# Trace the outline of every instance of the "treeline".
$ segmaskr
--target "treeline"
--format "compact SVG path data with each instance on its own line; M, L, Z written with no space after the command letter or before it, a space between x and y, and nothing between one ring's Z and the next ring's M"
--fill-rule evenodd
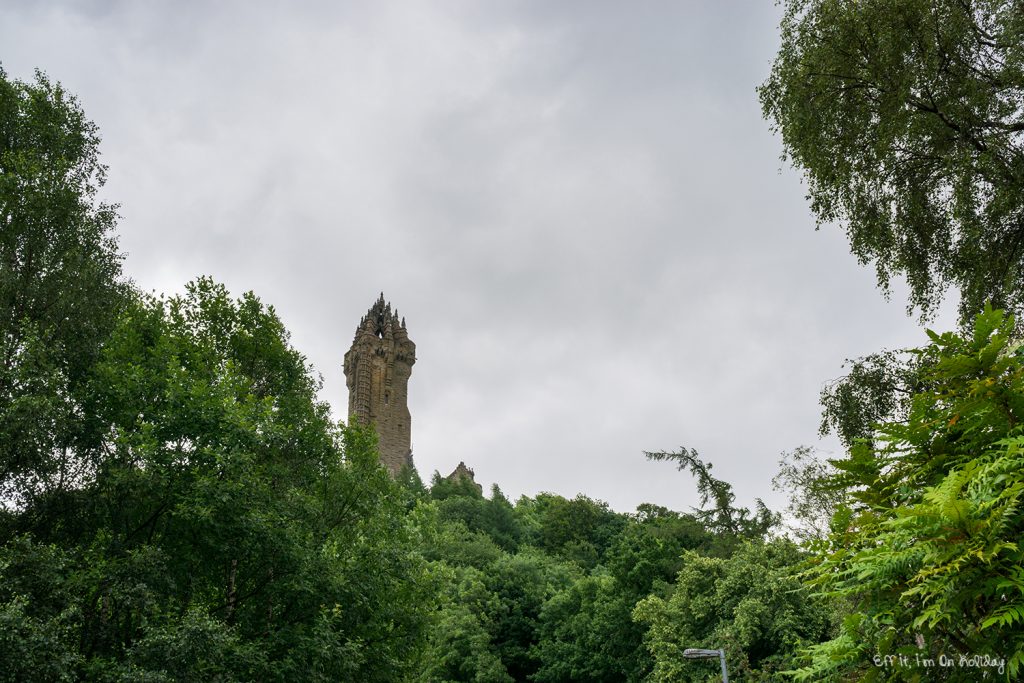
M428 490L411 477L404 486L423 537L422 551L433 575L439 577L444 598L437 616L442 627L432 632L425 681L640 681L653 674L659 680L704 680L719 664L685 661L680 654L684 648L714 643L729 650L730 665L737 674L767 679L790 666L798 647L824 640L832 622L831 605L804 590L792 573L802 554L791 540L767 537L765 528L751 525L737 531L712 530L696 515L676 512L654 505L641 505L635 514L618 513L583 495L571 499L549 494L520 498L513 506L496 485L487 499L466 479L450 481L435 476ZM746 510L708 509L725 522L740 527Z

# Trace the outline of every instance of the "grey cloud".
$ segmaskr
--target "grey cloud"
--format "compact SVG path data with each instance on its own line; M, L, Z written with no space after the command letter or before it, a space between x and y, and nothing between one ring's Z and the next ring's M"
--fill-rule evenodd
M681 509L697 501L691 481L664 463L646 463L641 451L696 446L748 504L757 495L781 503L767 488L780 451L816 441L818 392L846 357L920 341L923 335L903 314L900 297L887 304L875 290L873 274L853 262L838 228L815 232L795 173L779 170L779 145L761 119L754 89L767 72L776 42L777 9L762 3L537 3L73 3L8 10L0 26L4 68L22 78L40 66L78 95L101 129L111 178L105 194L122 205L121 235L129 272L144 289L175 291L197 274L209 273L238 293L251 289L277 308L299 347L325 377L324 395L340 419L347 404L341 361L357 322L381 289L406 317L420 356L410 383L415 458L424 476L466 460L486 486L496 481L512 496L547 490L569 495L582 491L625 511L646 500Z

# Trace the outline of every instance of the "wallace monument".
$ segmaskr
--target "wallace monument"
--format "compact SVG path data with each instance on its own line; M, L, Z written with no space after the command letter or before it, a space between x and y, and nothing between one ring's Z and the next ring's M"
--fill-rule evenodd
M404 319L400 319L382 294L361 320L350 349L344 356L344 371L349 394L348 415L364 424L374 424L379 440L380 460L394 477L404 465L412 465L410 413L407 402L407 388L412 366L415 362L415 344L409 339Z

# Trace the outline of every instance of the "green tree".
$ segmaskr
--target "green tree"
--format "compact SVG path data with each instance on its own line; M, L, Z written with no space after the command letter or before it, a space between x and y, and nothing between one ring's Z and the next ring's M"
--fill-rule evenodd
M414 465L410 463L403 465L400 469L395 478L396 482L405 493L407 500L406 502L407 508L411 510L419 500L427 499L428 491Z
M508 552L516 552L523 537L523 531L512 506L496 484L492 486L491 499L484 498L471 481L463 478L450 483L435 473L431 494L441 520L462 522L468 530L485 534L497 545Z
M700 547L709 540L701 525L695 518L645 504L638 515L628 521L604 555L602 564L548 600L541 611L537 643L533 651L541 663L535 681L640 681L651 671L653 661L643 642L645 627L630 618L636 603L654 591L665 591L682 567L682 554L686 549Z
M551 597L544 605L540 613L537 643L532 650L541 665L532 680L544 682L583 681L602 682L641 681L649 668L649 658L642 645L643 628L630 619L637 598L620 586L614 577L603 572L579 578L570 586Z
M468 682L479 683L512 683L513 679L502 662L492 637L494 630L493 615L501 612L501 606L496 595L485 587L484 573L472 567L452 567L443 562L437 562L431 567L444 587L442 600L430 632L430 651L426 659L427 664L419 678L426 683Z
M760 681L787 681L781 672L790 666L800 646L820 642L829 632L831 611L827 602L812 595L795 576L794 568L803 559L795 545L783 539L769 542L746 541L728 558L702 556L687 550L674 588L669 597L652 596L637 604L633 617L649 627L644 639L655 661L650 681L697 682L717 680L717 662L707 663L685 659L682 655L684 648L725 648L730 674L739 680Z
M204 278L188 286L186 295L169 299L144 298L128 309L111 335L92 374L84 412L104 426L102 444L90 455L96 474L77 489L43 497L19 513L20 529L33 533L6 544L0 570L0 608L8 615L24 614L37 636L17 637L19 649L41 647L53 633L71 632L73 679L228 680L397 680L418 668L433 598L423 561L414 552L402 492L379 465L372 432L332 425L327 406L315 399L319 383L289 340L280 320L252 294L233 300L224 288ZM40 572L35 558L59 544L61 572Z
M735 506L735 495L730 484L711 475L712 464L701 461L696 450L683 447L677 452L644 452L649 460L675 462L680 471L689 470L696 480L702 508L694 510L694 515L704 526L706 530L717 537L727 553L733 542L743 538L761 538L780 523L780 516L768 509L760 499L755 500L755 512Z
M838 485L851 491L845 505L837 511L830 540L819 546L815 565L808 573L821 591L847 601L852 608L837 638L809 650L807 664L799 673L803 680L845 680L862 674L893 681L905 680L915 672L896 667L875 668L873 656L952 657L977 654L1004 658L1009 677L1018 677L1024 658L1024 559L1019 541L1024 532L1021 498L1024 493L1024 356L1013 338L1014 320L990 309L977 316L971 335L930 333L932 344L916 352L922 359L926 389L913 396L907 420L878 425L876 441L860 441L843 460L836 461ZM945 680L978 680L979 671L959 668L945 672Z
M491 495L484 510L484 518L485 528L492 539L500 546L510 552L516 552L524 540L525 533L511 503L501 490L497 483L492 485Z
M923 388L921 359L908 351L883 351L853 360L847 360L845 365L849 370L848 374L826 384L820 395L822 411L819 433L822 437L833 432L847 450L859 441L873 438L875 426L881 422L905 420L909 409L911 397Z
M779 463L779 471L772 481L772 489L784 493L789 502L786 511L793 523L788 530L795 538L806 543L822 539L828 535L831 521L836 510L845 500L846 491L833 485L832 480L836 470L830 462L821 460L810 447L802 446L784 454Z
M36 544L27 539L17 539L0 547L0 574L4 582L0 597L0 661L5 662L0 672L0 681L7 683L42 681L76 681L83 659L76 646L78 615L74 605L74 597L65 578L73 564L73 558L59 547Z
M605 502L592 500L581 493L571 500L552 494L542 493L535 498L535 508L531 511L538 521L538 547L550 554L574 561L588 569L597 564L627 521L626 517L611 510Z
M910 306L930 315L950 285L961 290L961 314L966 321L987 301L1016 310L1024 308L1024 122L1024 5L1018 0L785 0L780 48L769 77L759 89L764 114L781 134L786 156L806 175L810 204L820 223L841 222L847 231L853 253L863 263L874 263L880 285L887 289L893 275L905 276L911 291Z
M484 583L497 598L494 611L490 613L490 620L493 625L492 638L509 675L516 681L530 680L542 665L535 648L540 639L540 624L542 608L550 598L570 586L581 574L577 565L544 554L532 549L525 549L514 555L504 555L490 567Z
M1024 308L1024 10L1020 0L964 2L957 0L786 0L780 52L760 93L763 110L782 134L785 153L806 176L811 204L820 222L844 222L854 253L862 263L873 262L883 288L895 274L905 277L911 288L910 306L927 318L949 288L959 289L963 334L932 335L932 345L906 358L880 353L855 363L851 376L823 391L824 427L835 428L850 450L826 485L847 494L833 517L831 538L819 546L816 568L810 573L824 590L852 607L837 638L812 649L799 676L806 680L909 679L922 673L872 665L872 656L988 653L1006 656L1010 678L1019 675L1022 654L1018 539L1020 535L1018 438L1020 357L1011 339L1012 320L982 307L989 301L1017 312ZM978 680L978 671L954 669L935 674L945 680Z
M99 161L97 129L85 116L74 97L39 72L31 83L10 79L0 68L0 497L22 506L44 491L73 486L91 474L90 464L76 457L81 444L94 444L97 437L81 407L83 385L129 291L121 276L121 258L112 232L116 221L115 207L97 201L97 193L104 182L105 168Z
M648 504L642 504L633 520L623 529L605 556L604 564L619 585L620 590L633 596L634 602L647 595L661 584L668 584L673 582L682 565L682 556L685 550L711 551L715 544L714 539L694 516L671 511L665 508Z

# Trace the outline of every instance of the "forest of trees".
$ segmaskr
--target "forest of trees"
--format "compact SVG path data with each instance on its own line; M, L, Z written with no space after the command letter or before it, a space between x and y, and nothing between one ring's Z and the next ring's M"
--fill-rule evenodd
M0 681L718 681L718 662L684 658L686 647L724 648L732 681L1016 681L1024 659L1024 348L1017 317L1024 307L1024 5L1011 0L786 0L780 53L759 92L764 111L808 185L811 209L823 224L843 226L856 258L875 265L883 288L895 276L910 283L912 308L926 319L948 293L960 295L961 326L953 332L922 332L921 347L907 350L869 350L822 392L822 431L836 433L846 452L826 462L804 447L784 456L774 485L791 500L786 511L738 507L731 487L692 449L647 453L649 459L673 462L700 495L701 507L683 513L648 504L624 514L582 494L572 499L545 493L510 501L496 484L486 497L469 481L432 477L428 485L412 469L393 480L378 463L373 430L332 422L316 376L274 312L251 292L237 297L209 278L195 280L178 297L143 294L124 276L116 236L116 207L97 201L104 179L98 133L72 95L40 73L31 82L0 76Z

